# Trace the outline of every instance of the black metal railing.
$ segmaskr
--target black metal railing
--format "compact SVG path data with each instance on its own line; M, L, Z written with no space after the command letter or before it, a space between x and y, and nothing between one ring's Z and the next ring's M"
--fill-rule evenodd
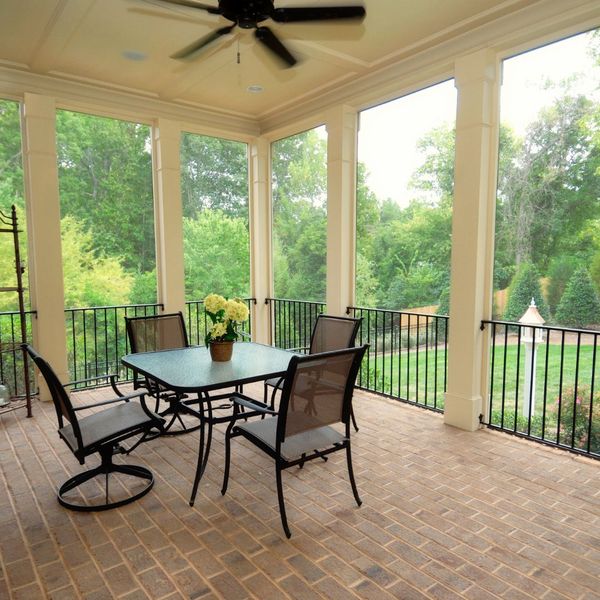
M290 349L307 350L310 345L311 333L318 315L324 312L326 306L324 302L312 301L305 301L277 298L266 298L265 303L270 305L270 322L273 345L283 349Z
M489 410L486 424L490 427L596 458L600 458L600 385L597 363L600 332L549 326L531 326L500 321L482 321L482 329L489 325L490 356L489 361Z
M357 344L369 343L370 347L363 361L356 385L360 388L437 411L443 411L447 377L447 360L448 316L441 315L358 307L348 307L347 314L363 320L357 339Z
M20 313L16 311L0 312L0 381L9 388L10 395L17 398L25 397L26 392L23 361L23 353L20 346L21 342L21 330ZM35 311L25 311L26 323L26 340L31 342L32 334L32 321L35 317ZM29 369L30 390L35 390L33 369Z
M204 345L207 331L210 326L210 320L204 310L203 300L197 301L186 301L186 312L185 317L189 341L193 345ZM246 298L242 300L248 305L249 313L249 317L247 321L242 324L241 331L245 334L244 338L250 338L252 333L252 305L257 303L255 298Z
M121 357L129 352L129 348L125 325L125 317L153 315L158 313L162 306L161 304L137 304L133 305L122 305L65 309L68 361L70 377L73 381L104 375L108 373L116 373L120 380L127 380L132 377L121 364Z

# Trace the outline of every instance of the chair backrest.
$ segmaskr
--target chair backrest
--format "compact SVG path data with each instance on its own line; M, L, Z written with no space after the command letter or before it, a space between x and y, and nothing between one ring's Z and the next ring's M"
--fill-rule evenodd
M310 355L292 357L285 378L278 416L277 444L281 444L286 437L336 423L343 423L346 427L346 435L349 435L349 427L353 390L359 367L368 345Z
M133 317L125 317L127 333L132 353L180 348L189 346L185 323L181 312L174 313Z
M312 354L337 350L354 346L356 337L361 324L362 319L358 319L347 317L342 317L320 314L317 318L311 336L310 348L309 352Z
M55 373L47 361L40 356L30 345L25 345L26 350L31 357L44 378L51 394L54 406L56 411L59 428L62 429L65 425L64 421L65 419L71 424L79 449L83 446L79 424L69 396Z

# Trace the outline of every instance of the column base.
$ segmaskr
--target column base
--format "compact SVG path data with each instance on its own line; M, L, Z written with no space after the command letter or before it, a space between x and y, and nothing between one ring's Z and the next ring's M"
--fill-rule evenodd
M445 424L469 431L474 431L479 429L480 423L479 417L482 412L482 400L481 396L469 397L458 396L454 394L446 393L445 399L444 420Z

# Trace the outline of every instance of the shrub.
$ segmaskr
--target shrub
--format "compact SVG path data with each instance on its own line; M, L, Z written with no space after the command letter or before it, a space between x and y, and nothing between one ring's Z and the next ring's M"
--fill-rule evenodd
M556 311L556 318L557 322L563 325L580 328L593 324L597 324L600 319L600 301L587 269L583 267L577 269L570 279Z
M600 391L595 391L592 397L589 386L582 385L575 388L571 387L564 389L561 397L557 398L554 410L558 419L560 415L559 442L577 449L587 450L588 440L590 445L590 452L600 454ZM592 418L590 427L590 404L591 402Z
M566 288L568 282L577 268L577 261L574 257L568 256L561 256L552 261L548 270L549 282L547 290L547 298L549 307L551 314L555 314L558 306Z
M534 298L536 305L541 316L547 321L550 317L548 307L542 293L539 281L540 275L537 269L533 264L523 263L518 270L511 283L509 290L509 296L505 311L503 316L504 320L516 322L520 319L530 305L532 297Z

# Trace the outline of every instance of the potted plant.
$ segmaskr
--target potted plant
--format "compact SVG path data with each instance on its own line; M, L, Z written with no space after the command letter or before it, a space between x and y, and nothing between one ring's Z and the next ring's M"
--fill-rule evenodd
M245 303L238 298L228 299L215 293L207 295L204 301L204 308L212 323L205 336L205 344L210 350L211 358L216 361L227 361L231 359L233 348L233 344L239 337L238 329L239 325L248 319L249 311Z

